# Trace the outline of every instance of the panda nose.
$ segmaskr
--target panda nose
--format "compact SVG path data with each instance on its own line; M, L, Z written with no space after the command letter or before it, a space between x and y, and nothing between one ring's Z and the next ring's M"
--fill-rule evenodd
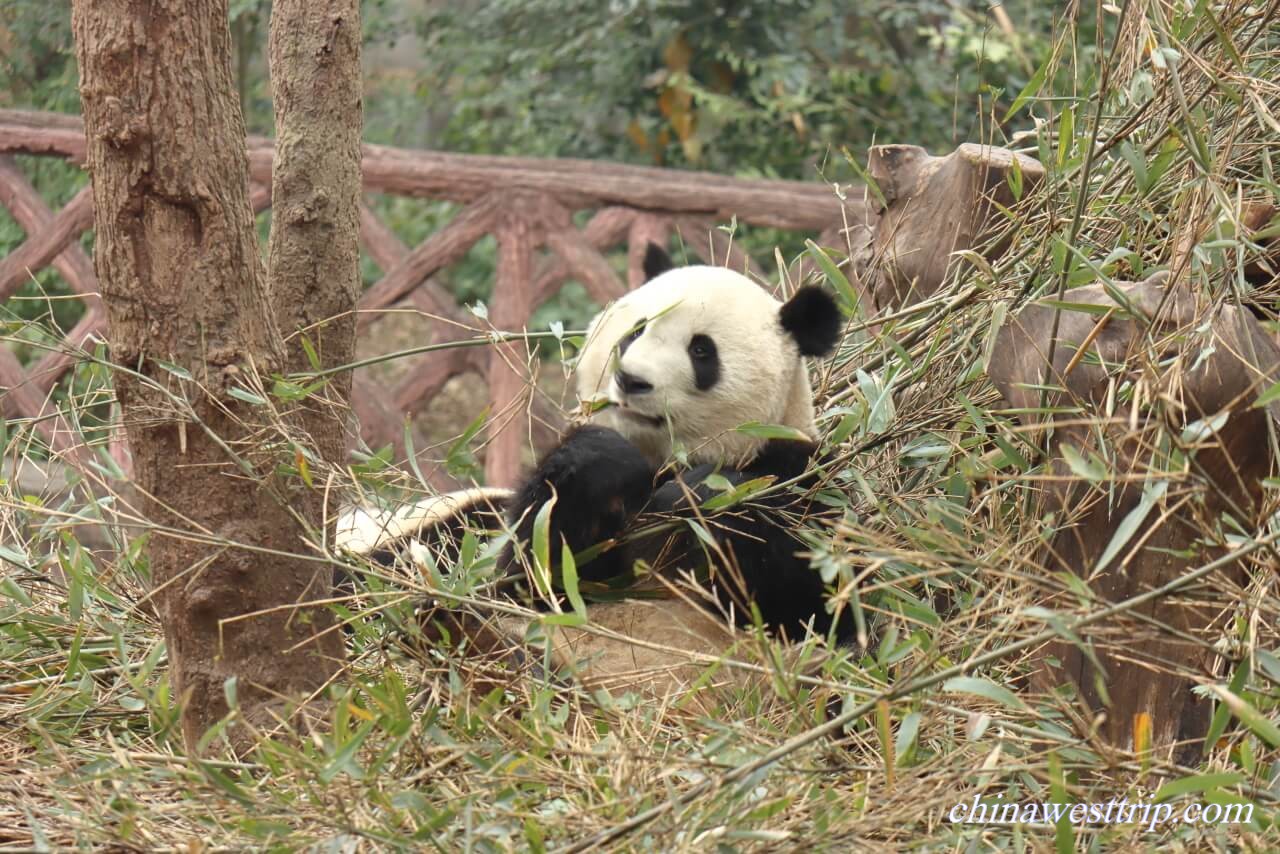
M641 378L620 369L615 375L615 380L622 392L626 395L634 395L646 393L653 390L653 385L647 381Z

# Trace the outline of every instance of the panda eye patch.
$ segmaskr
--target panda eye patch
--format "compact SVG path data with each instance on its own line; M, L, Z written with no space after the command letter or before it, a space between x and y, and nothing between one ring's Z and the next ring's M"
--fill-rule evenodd
M695 385L698 390L707 391L717 384L720 378L720 362L714 339L700 333L692 337L688 346L688 352L693 370Z
M618 343L617 347L620 355L626 352L626 351L633 342L643 335L646 329L647 319L641 319Z
M700 334L695 334L691 340L688 349L689 354L693 359L702 360L714 357L716 354L716 348L714 342L710 337Z

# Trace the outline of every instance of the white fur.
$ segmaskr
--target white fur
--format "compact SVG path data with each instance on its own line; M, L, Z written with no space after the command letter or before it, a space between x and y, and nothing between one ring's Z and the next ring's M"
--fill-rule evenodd
M789 426L815 437L812 389L796 342L779 324L780 303L748 278L722 267L693 266L671 269L611 304L592 322L577 366L577 392L583 403L606 400L610 405L591 416L592 421L618 430L658 464L671 456L673 440L687 449L693 462L741 462L756 453L764 441L736 432L734 428L751 421ZM697 389L687 347L695 333L714 339L720 362L720 380L707 391ZM624 396L615 379L617 343L643 319L647 321L643 332L626 350L619 363L622 369L651 383L654 391L641 395ZM662 418L661 427L645 419Z
M502 508L514 493L508 489L482 487L462 490L428 498L399 508L395 511L374 513L359 507L349 510L338 519L335 532L335 548L364 557L385 544L430 528L480 504L488 504L496 508Z

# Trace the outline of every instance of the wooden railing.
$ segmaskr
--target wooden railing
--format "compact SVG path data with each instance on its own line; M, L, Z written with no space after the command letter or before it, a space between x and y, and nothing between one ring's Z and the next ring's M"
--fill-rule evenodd
M435 319L435 343L471 337L481 332L478 319L462 309L434 275L462 259L479 239L492 233L497 241L496 277L488 304L488 322L500 331L525 329L533 312L570 280L577 280L598 304L614 299L642 280L640 264L647 242L665 242L673 232L706 261L759 272L759 268L715 225L735 219L746 223L810 233L828 245L841 245L840 230L848 224L870 224L875 216L855 192L841 200L830 186L817 182L736 179L712 174L574 160L462 155L365 145L363 152L364 191L455 202L463 208L449 223L416 246L406 247L366 204L361 211L361 246L383 274L360 298L361 335L369 335L385 310L404 300ZM0 111L0 201L27 234L26 242L0 261L0 300L7 300L33 273L52 265L87 308L60 348L24 369L7 347L0 347L0 404L8 415L31 418L54 450L74 456L82 444L67 423L48 412L48 393L74 362L73 351L91 336L105 337L105 320L92 263L77 241L93 224L92 196L87 186L56 214L48 208L10 154L51 155L82 163L86 144L79 118L60 114ZM509 484L518 476L528 380L518 367L528 361L519 344L453 348L422 355L397 387L382 390L357 371L352 400L365 440L372 446L400 440L404 415L421 411L453 376L472 370L487 379L491 418L485 470L489 484ZM254 212L269 208L273 147L269 139L252 136L246 141ZM602 253L626 243L629 269L624 281ZM595 212L582 229L574 227L572 215L585 209Z

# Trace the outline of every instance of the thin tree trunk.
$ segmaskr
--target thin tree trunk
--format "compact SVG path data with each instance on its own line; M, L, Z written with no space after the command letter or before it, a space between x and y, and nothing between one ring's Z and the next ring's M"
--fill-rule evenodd
M359 261L361 154L361 35L358 0L274 0L270 24L269 57L276 131L276 151L272 179L272 224L269 242L269 278L276 321L286 340L286 362L291 372L334 368L354 361L356 333L356 306L360 293ZM342 468L346 456L352 380L350 371L332 374L323 389L304 400L299 413L306 442L326 464ZM294 479L295 495L291 500L315 529L324 525L326 493ZM310 354L303 344L304 338L312 344Z
M136 483L148 500L149 519L182 535L152 531L147 552L189 748L227 711L227 680L233 677L243 717L253 723L267 720L277 703L318 691L342 665L342 643L326 608L294 606L326 595L331 569L321 561L284 556L300 552L313 502L296 515L289 502L301 488L276 470L295 461L295 446L275 439L287 422L272 416L275 406L256 405L230 393L291 364L278 325L299 319L289 311L275 309L261 263L249 201L244 127L231 70L231 49L226 0L194 0L184 3L131 0L74 0L73 18L96 220L95 265L109 319L115 385L134 457ZM359 23L353 13L325 35L345 62ZM345 189L329 191L335 209L344 207L349 173L333 173ZM334 268L326 286L342 292L351 287L342 268ZM342 345L325 339L325 359L337 357ZM298 21L298 39L315 21ZM316 219L341 217L317 207ZM237 743L250 732L236 727Z

